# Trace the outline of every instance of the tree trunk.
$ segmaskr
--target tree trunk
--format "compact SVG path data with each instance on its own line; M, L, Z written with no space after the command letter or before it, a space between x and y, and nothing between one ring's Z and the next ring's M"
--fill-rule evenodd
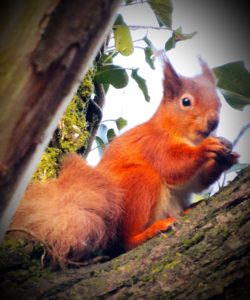
M250 295L250 180L250 167L240 174L237 179L210 199L202 201L187 215L181 218L179 223L173 231L162 233L141 246L108 262L72 269L66 269L59 271L51 271L28 265L26 255L25 262L20 263L21 253L8 250L2 258L1 299L140 299L249 299Z
M0 8L1 13L0 62L1 66L0 81L1 106L0 123L1 140L0 147L0 230L0 239L2 238L18 203L34 171L36 166L56 127L65 109L72 97L79 79L83 77L104 40L112 23L115 12L121 1L113 0L93 0L89 1L77 0L47 0L41 1L21 0L3 1Z

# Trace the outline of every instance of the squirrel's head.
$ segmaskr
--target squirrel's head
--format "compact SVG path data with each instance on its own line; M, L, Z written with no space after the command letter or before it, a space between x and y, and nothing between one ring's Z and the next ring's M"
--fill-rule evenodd
M192 143L196 144L200 142L214 131L218 125L219 121L219 116L221 104L216 89L216 81L212 72L206 63L201 58L200 61L202 73L194 77L190 78L178 75L167 58L164 59L164 73L163 86L164 90L163 99L159 109L159 112L161 116L161 123L164 127L169 128L171 127L171 132L180 138L183 138Z

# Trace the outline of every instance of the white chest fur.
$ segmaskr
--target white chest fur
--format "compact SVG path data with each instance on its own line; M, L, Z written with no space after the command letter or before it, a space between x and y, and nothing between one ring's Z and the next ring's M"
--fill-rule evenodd
M187 186L180 188L176 189L178 188L169 187L166 185L162 185L161 193L158 201L156 207L155 206L153 213L152 211L151 223L155 222L157 220L166 218L172 216L177 216L190 205L190 198L191 194L190 192L190 188Z

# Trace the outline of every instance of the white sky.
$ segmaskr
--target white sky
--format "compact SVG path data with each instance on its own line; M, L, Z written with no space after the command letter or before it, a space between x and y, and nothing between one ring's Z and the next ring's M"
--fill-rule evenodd
M218 1L174 0L173 27L175 30L181 25L184 33L189 33L197 31L197 35L190 40L184 41L177 44L176 48L168 52L169 57L176 70L183 75L190 76L199 73L199 64L196 57L200 55L212 68L229 62L244 60L246 67L250 70L250 64L247 45L248 40L244 38L245 30L247 35L247 27L244 27L243 21L235 17L235 9L228 1L227 5L223 5L223 1ZM151 99L150 104L145 101L142 93L137 86L133 79L130 78L129 85L123 89L118 90L111 87L107 94L103 120L116 119L122 116L128 121L128 126L124 129L126 130L149 119L156 109L162 97L162 83L161 85L162 71L161 66L156 64L157 69L153 70L145 63L143 50L136 48L132 56L126 57L119 55L115 58L114 63L129 68L139 68L139 75L146 79ZM219 136L223 136L232 141L238 134L241 128L249 122L250 107L245 108L243 112L230 108L224 100L223 105L220 124L217 132ZM142 5L133 5L121 8L120 12L123 16L125 21L128 25L158 26L157 22L151 10L146 3ZM142 38L147 34L149 38L157 49L163 49L166 41L171 35L171 31L161 30L133 30L131 32L134 40ZM243 137L235 150L241 154L240 163L250 162L249 139L250 141L250 130ZM98 161L98 156L96 151L92 151L87 158L90 164L95 165ZM113 127L114 123L105 123L109 127ZM136 46L141 44L136 42Z

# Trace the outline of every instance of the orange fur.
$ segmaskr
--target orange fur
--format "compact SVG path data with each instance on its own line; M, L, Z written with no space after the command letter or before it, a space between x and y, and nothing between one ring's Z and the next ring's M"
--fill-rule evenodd
M120 192L105 174L97 171L87 166L83 158L77 155L72 154L65 157L60 176L56 179L52 179L45 183L39 183L35 182L30 185L25 195L18 208L10 228L22 228L26 229L45 245L47 245L47 249L56 262L63 264L66 259L78 260L89 255L101 247L105 247L110 239L114 239L116 235L117 226L122 212Z
M159 232L169 228L179 214L189 206L191 193L206 188L218 178L222 172L237 162L238 155L230 152L227 148L218 138L209 136L211 132L216 126L219 120L220 102L216 92L216 87L213 75L206 64L202 62L202 74L193 78L188 78L178 75L174 70L169 61L165 61L164 71L164 93L162 101L157 111L149 121L131 130L114 140L105 152L103 158L95 169L88 167L80 157L75 155L69 155L64 162L59 177L44 184L38 183L31 184L18 209L11 226L28 228L39 239L47 245L52 256L59 261L63 261L68 257L78 260L90 254L93 250L106 247L110 240L114 240L125 248L130 249L142 243ZM183 98L189 98L191 105L187 106L183 104Z
M121 223L120 235L125 248L129 249L152 237L157 232L168 228L175 219L168 218L177 216L190 205L190 196L192 192L200 191L206 188L218 178L222 172L237 161L237 157L230 154L220 140L214 137L207 137L212 130L211 125L219 121L220 102L216 90L216 84L212 73L206 64L202 61L202 74L193 78L187 78L180 76L175 72L170 63L166 61L164 71L164 96L158 109L151 119L144 124L140 125L114 140L109 146L97 168L102 171L109 170L111 176L125 192L123 196L125 216ZM192 107L183 107L180 102L186 97L192 100ZM222 157L223 163L216 160Z

